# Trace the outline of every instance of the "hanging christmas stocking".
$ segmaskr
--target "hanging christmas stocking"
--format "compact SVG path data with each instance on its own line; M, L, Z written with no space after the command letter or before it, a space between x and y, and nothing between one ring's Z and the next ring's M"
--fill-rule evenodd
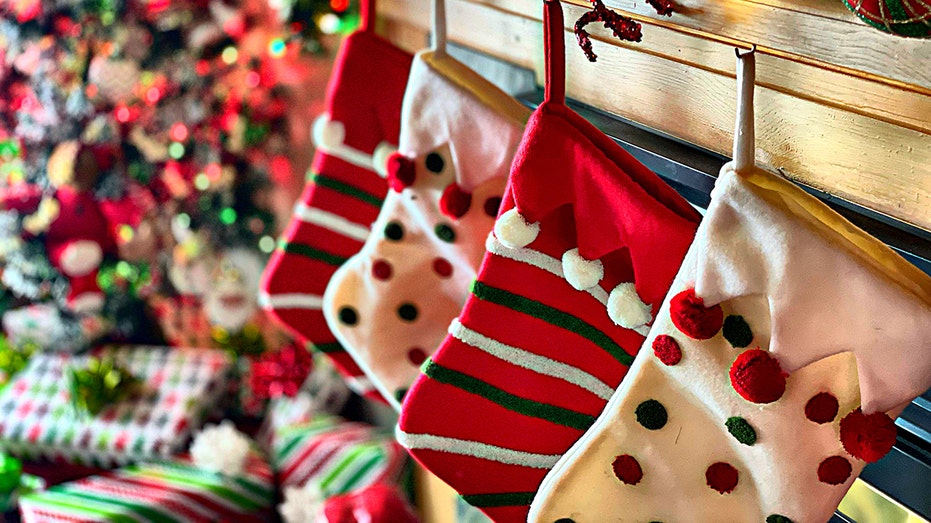
M529 110L444 52L442 2L435 6L438 30L434 49L419 53L414 61L403 106L400 152L389 160L390 193L363 249L336 272L324 296L324 313L334 334L379 390L399 409L399 400L417 375L419 367L441 342L448 324L460 311L484 253L484 242L495 221L508 170Z
M716 183L711 204L680 271L630 372L594 425L550 471L533 502L529 520L550 523L566 517L577 523L613 520L650 521L813 523L826 522L863 466L882 457L894 444L897 432L891 417L931 385L931 279L792 183L754 167L752 110L753 56L747 52L741 58L735 161L724 166Z
M338 267L361 248L382 205L387 189L385 174L386 159L394 150L400 126L400 108L412 57L375 34L375 1L362 1L362 27L347 38L334 65L326 102L327 111L314 124L313 135L317 150L311 170L312 175L295 209L294 215L263 275L260 296L263 307L294 334L309 341L319 350L328 354L356 392L378 398L377 394L328 329L321 310L322 296L332 275Z
M530 502L546 472L592 424L627 371L694 235L699 216L679 194L564 104L564 30L559 2L546 3L547 69L547 99L532 116L511 173L503 207L486 245L488 251L464 309L408 394L399 423L398 438L421 464L459 491L467 502L480 507L496 522L525 522Z

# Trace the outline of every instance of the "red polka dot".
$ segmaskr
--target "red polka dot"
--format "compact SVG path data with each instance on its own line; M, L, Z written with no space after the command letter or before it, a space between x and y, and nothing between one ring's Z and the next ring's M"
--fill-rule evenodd
M708 467L706 471L706 482L708 486L722 494L730 493L734 490L738 483L739 475L738 470L726 462L717 462Z
M459 219L467 213L471 205L472 197L471 193L465 192L455 182L450 184L444 189L439 202L439 206L442 213L447 216L454 219Z
M407 353L407 357L410 362L411 363L416 366L420 366L427 358L426 352L420 348L416 347L410 349Z
M830 422L836 418L839 407L838 400L831 394L824 391L813 396L807 403L804 410L807 418L815 423L822 424Z
M486 200L483 207L485 214L493 218L497 217L502 201L502 197L491 197Z
M696 295L693 289L687 289L674 296L670 303L670 312L672 321L679 330L691 338L699 340L709 339L716 335L722 328L724 318L723 311L719 305L704 307L704 300Z
M682 355L681 349L678 343L673 337L661 334L655 338L652 345L654 353L661 362L668 366L675 365L680 362Z
M779 399L785 391L787 375L782 372L779 362L766 351L759 349L753 349L742 352L736 359L730 369L730 378L732 386L739 395L748 401L760 404L770 403Z
M451 263L447 260L443 258L439 257L434 259L432 266L433 269L436 274L443 278L447 278L451 276L453 272L453 267Z
M640 465L636 459L632 456L626 454L617 456L613 462L612 466L615 476L623 483L631 485L635 485L640 482L643 476L643 472Z
M387 261L383 260L378 260L373 263L372 269L372 273L375 278L379 280L387 280L391 278L393 271L392 266Z
M891 450L896 440L897 431L894 421L883 412L879 412L867 415L862 413L862 409L858 408L845 416L840 423L840 439L845 449L850 455L867 462L874 462L879 460Z
M416 170L414 161L398 153L394 153L387 159L387 180L390 187L393 191L400 192L413 184L416 178Z
M848 460L840 456L833 456L827 458L821 462L818 468L818 477L821 482L832 485L839 485L845 482L849 477L852 471L852 467Z

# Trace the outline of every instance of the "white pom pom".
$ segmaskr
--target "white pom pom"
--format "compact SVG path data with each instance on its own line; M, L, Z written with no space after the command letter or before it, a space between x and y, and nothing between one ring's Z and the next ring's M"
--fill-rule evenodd
M312 132L313 143L319 148L325 151L339 149L343 144L345 137L345 128L341 122L330 120L329 115L323 114L314 121Z
M207 471L232 476L239 475L242 471L250 449L250 439L244 434L238 431L229 420L225 420L219 425L209 425L196 435L190 448L190 452L194 463L197 467Z
M563 272L566 279L576 290L585 290L595 286L603 278L604 274L603 263L599 260L587 260L580 255L578 249L574 248L565 252L562 257L562 262Z
M285 488L283 503L278 506L278 511L285 523L315 523L317 515L324 501L324 497L322 493L315 483L309 483L302 487L289 486Z
M372 159L373 169L383 178L387 178L387 164L389 156L397 151L397 147L387 142L380 142L373 152Z
M620 284L612 290L609 296L607 306L609 316L615 324L625 328L635 330L647 324L652 320L651 307L643 302L640 298L633 283L629 282Z
M89 240L75 240L62 250L59 261L59 265L63 273L68 276L75 277L86 276L99 267L103 258L102 248L98 242Z
M516 208L512 208L501 215L494 224L494 231L496 236L502 244L509 248L521 248L533 242L536 238L540 230L540 226L538 222L528 224L522 215L518 212Z

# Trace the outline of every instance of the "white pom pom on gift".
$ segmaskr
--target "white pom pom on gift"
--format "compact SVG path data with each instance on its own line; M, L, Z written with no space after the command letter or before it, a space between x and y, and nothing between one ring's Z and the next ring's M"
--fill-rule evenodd
M576 247L565 252L562 257L562 265L564 276L573 288L582 291L594 287L604 277L604 270L602 262L598 259L592 260L588 260L582 257Z
M522 215L518 212L516 208L512 208L501 215L495 223L494 228L495 235L502 244L509 248L521 248L533 242L536 238L540 230L540 226L538 222L528 224Z
M250 439L244 434L236 429L230 420L225 420L219 425L208 425L196 435L190 448L190 452L195 466L207 471L232 476L239 475L243 470L250 448Z
M315 483L308 483L301 487L287 486L284 491L284 500L278 507L278 511L285 523L314 523L317 519L317 515L325 500L323 493Z
M651 307L642 301L637 293L634 283L628 282L620 284L611 291L608 298L607 307L609 316L615 324L625 328L635 330L649 323L652 319Z
M388 173L387 166L388 158L399 149L388 142L380 142L376 147L372 155L372 162L374 170L383 178L387 178Z
M325 151L338 149L342 146L345 139L345 128L341 122L331 120L327 114L323 114L316 119L313 124L312 133L313 143L319 148Z

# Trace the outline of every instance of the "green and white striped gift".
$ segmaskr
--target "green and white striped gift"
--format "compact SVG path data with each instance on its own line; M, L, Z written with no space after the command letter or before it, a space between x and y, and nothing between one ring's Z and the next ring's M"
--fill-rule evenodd
M104 350L143 382L142 392L135 397L106 408L96 416L77 413L71 404L65 376L68 366L84 364L87 357L56 353L35 354L27 365L0 393L0 450L16 456L32 459L46 458L103 467L168 457L180 451L192 431L198 428L207 410L213 406L223 392L231 361L221 351L132 346Z
M379 483L393 484L399 480L406 463L406 453L391 435L366 424L345 421L340 418L329 416L317 416L311 421L280 429L274 440L273 465L281 488L289 486L303 486L309 483L316 485L325 496L338 495Z
M131 466L52 487L45 491L28 494L20 499L20 508L23 523L73 523L96 522L131 523L187 523L228 522L257 523L272 520L275 493L272 474L269 466L257 452L252 452L248 458L243 473L233 478L197 469L187 456L171 460Z

